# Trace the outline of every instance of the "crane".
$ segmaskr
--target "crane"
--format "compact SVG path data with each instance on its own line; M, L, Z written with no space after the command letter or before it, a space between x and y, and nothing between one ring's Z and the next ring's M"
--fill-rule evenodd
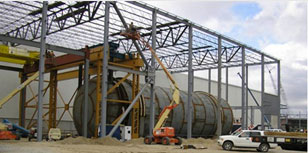
M164 123L165 123L172 109L173 109L178 106L180 98L180 93L179 88L176 82L173 78L169 71L167 69L154 51L152 47L142 38L141 37L139 33L133 25L132 22L129 27L130 28L125 31L120 33L121 35L129 38L132 39L141 41L150 51L153 56L159 64L165 73L167 77L171 82L173 86L173 91L172 100L171 100L169 105L164 108L160 114L159 117L158 121L154 127L153 132L153 136L149 136L145 137L144 142L146 144L150 144L153 142L157 143L161 143L165 145L169 145L170 143L174 143L177 145L181 145L182 141L180 137L175 137L175 131L173 127L164 127Z

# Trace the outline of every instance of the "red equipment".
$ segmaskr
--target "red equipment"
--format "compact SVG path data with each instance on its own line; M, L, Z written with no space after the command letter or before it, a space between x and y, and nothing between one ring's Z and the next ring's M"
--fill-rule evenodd
M0 131L0 140L19 140L20 138L20 137L14 134L10 131Z

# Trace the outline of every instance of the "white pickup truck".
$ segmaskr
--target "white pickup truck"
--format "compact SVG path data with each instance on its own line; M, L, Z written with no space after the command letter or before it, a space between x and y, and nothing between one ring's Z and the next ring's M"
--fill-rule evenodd
M277 147L277 144L273 143L267 143L253 142L251 137L254 136L264 136L264 131L254 130L243 130L238 132L231 134L233 135L228 135L220 136L218 140L218 144L225 150L232 150L233 147L240 148L256 148L257 151L262 152L266 152L270 149L268 148L273 148Z

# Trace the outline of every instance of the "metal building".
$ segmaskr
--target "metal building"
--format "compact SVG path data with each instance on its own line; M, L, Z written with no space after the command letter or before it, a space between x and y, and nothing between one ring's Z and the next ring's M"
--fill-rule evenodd
M38 104L31 106L37 113L38 141L42 138L43 119L48 115L49 120L48 127L55 127L57 119L57 86L59 79L65 80L69 77L79 78L78 84L85 84L84 92L88 94L88 75L103 74L97 83L102 85L102 90L97 90L102 96L98 98L97 104L102 107L101 112L96 112L97 120L103 132L100 136L105 136L106 122L108 74L118 71L125 72L133 75L133 81L135 86L134 94L136 101L143 90L139 85L140 76L146 76L146 83L151 85L151 94L153 95L155 83L155 71L161 69L145 46L140 42L128 39L120 35L120 31L128 28L128 24L132 23L137 26L143 38L148 41L166 67L173 73L188 72L188 96L187 131L187 138L191 137L192 124L191 109L194 71L208 70L210 75L212 69L217 69L217 98L220 103L222 99L222 70L226 70L226 83L228 87L228 68L235 67L240 67L242 71L241 110L242 128L247 128L247 97L248 93L245 85L250 77L245 74L249 66L259 65L261 70L261 122L264 126L264 103L265 99L264 64L277 64L277 85L280 90L280 65L279 60L247 45L208 29L200 25L144 3L140 2L104 2L100 1L96 2L89 1L83 2L0 2L0 9L2 13L0 27L0 39L4 45L17 46L21 45L40 48L39 63L35 63L38 67L34 68L39 76L38 87ZM108 52L111 47L110 43L119 44L119 54L132 54L137 55L131 58L137 62L132 64L132 68L116 63L108 61ZM73 59L74 64L64 68L76 68L72 71L64 72L59 67L46 67L45 64L55 62L44 59L51 54L45 50L50 50L68 54L64 60L60 58L58 62L68 64L66 59ZM20 72L21 82L25 81L34 71L30 71L32 67L19 67L2 64L1 69ZM50 73L50 88L48 108L50 113L44 113L43 96L46 91L44 87L44 72ZM19 113L20 124L25 126L26 90L21 90ZM27 63L32 61L28 55L9 56L14 52L2 53L11 59L17 59ZM103 48L96 52L94 62L90 54L91 50L86 46L92 46L104 43ZM221 136L221 116L218 112L216 116L218 122L216 134ZM150 117L150 127L154 127L154 114L151 110ZM87 136L86 122L83 122L83 134ZM154 99L151 95L151 109L154 109ZM69 104L64 104L64 112L68 110ZM84 105L84 116L86 116L87 105ZM280 103L280 91L278 89L278 103ZM225 92L227 98L229 92L227 87ZM27 56L27 61L19 56ZM277 115L279 123L280 110ZM95 64L96 69L90 68ZM88 99L84 98L86 104Z

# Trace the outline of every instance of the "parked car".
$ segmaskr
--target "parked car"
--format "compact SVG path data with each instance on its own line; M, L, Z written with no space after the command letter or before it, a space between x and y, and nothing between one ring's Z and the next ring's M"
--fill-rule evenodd
M251 137L254 136L264 136L264 131L254 130L243 130L230 134L232 135L228 135L220 136L218 140L218 144L225 150L232 150L233 147L238 148L256 148L257 151L262 152L267 152L270 148L274 148L277 147L277 144L271 143L267 143L253 142Z

